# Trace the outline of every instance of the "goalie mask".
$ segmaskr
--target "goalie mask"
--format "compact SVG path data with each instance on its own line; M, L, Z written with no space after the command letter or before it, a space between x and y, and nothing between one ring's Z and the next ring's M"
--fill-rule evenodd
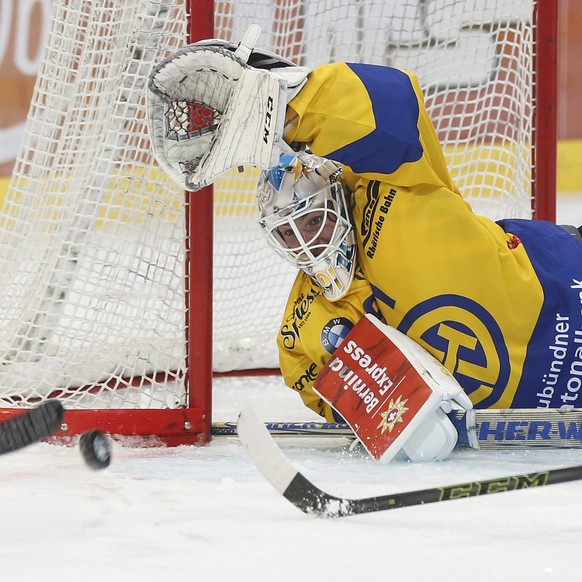
M340 177L341 167L333 161L305 153L295 156L282 154L279 165L263 173L259 179L257 199L260 212L260 224L266 233L269 244L282 256L292 264L306 273L323 289L324 296L331 301L338 300L348 291L354 275L356 253L355 238L346 202L346 187Z

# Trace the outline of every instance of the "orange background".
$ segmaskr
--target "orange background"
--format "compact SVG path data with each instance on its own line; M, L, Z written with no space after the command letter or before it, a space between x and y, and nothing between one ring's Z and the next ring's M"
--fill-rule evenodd
M21 4L18 0L6 0L12 7L11 26L0 22L0 35L9 30L9 38L0 38L0 48L5 47L0 56L0 132L25 120L35 81L34 74L25 75L16 68L14 46L17 41L25 48L27 57L31 62L41 49L43 30L42 22L46 22L52 1L47 0ZM582 65L582 0L559 0L559 32L558 37L559 55L558 78L558 135L560 140L582 140ZM15 160L10 160L3 162L0 157L0 177L9 177ZM28 31L18 39L16 33L19 16L21 25L20 30L28 27ZM28 14L22 15L23 6L29 6ZM582 165L582 160L574 160L575 165Z
M35 82L35 71L31 70L25 75L22 70L28 68L40 59L44 37L43 25L47 25L50 13L51 1L22 3L17 0L7 0L7 4L11 9L3 13L3 17L11 13L10 24L0 21L0 71L0 130L6 130L25 121ZM10 175L15 160L10 160L3 163L0 156L0 177L5 177ZM19 69L16 53L16 45L20 46L22 64ZM8 39L5 35L8 30Z
M582 4L581 0L559 0L558 65L558 133L559 139L582 139Z

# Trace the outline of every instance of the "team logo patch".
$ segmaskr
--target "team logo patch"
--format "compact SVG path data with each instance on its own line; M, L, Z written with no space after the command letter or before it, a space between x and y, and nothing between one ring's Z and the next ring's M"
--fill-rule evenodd
M329 353L333 353L347 335L354 325L350 320L344 317L339 317L331 319L323 328L321 334L321 342L323 346Z
M508 350L502 332L497 323L490 313L477 303L465 297L453 295L442 295L420 303L406 314L398 328L402 332L415 338L449 369L470 396L474 404L478 403L482 407L492 406L499 400L510 377L510 364Z

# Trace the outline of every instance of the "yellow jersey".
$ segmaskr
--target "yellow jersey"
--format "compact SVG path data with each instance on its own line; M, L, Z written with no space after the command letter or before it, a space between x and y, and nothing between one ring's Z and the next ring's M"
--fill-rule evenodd
M420 343L452 372L477 408L568 408L582 406L582 300L582 245L563 229L547 222L514 219L496 222L474 214L457 189L449 174L438 138L426 110L419 85L413 74L387 67L338 63L315 68L303 89L289 105L299 115L288 141L307 143L315 154L343 163L344 178L352 192L351 206L358 251L358 271L349 292L335 303L326 300L308 276L300 271L291 292L278 338L281 370L287 384L299 393L307 406L331 421L334 413L312 390L313 381L344 335L368 311Z

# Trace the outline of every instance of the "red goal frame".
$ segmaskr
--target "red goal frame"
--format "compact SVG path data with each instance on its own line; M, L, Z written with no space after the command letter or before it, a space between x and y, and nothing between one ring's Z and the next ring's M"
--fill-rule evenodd
M187 213L186 226L186 344L187 375L185 379L187 407L178 409L123 409L67 410L65 405L65 412L61 428L55 435L57 440L66 440L92 429L97 429L112 435L138 437L137 441L174 446L185 444L205 444L211 439L212 385L212 316L213 196L212 188L208 187L194 194L185 192ZM214 37L214 0L188 0L188 34L190 42ZM21 409L0 409L0 421L6 418L19 413ZM197 341L192 341L192 330L196 330Z

